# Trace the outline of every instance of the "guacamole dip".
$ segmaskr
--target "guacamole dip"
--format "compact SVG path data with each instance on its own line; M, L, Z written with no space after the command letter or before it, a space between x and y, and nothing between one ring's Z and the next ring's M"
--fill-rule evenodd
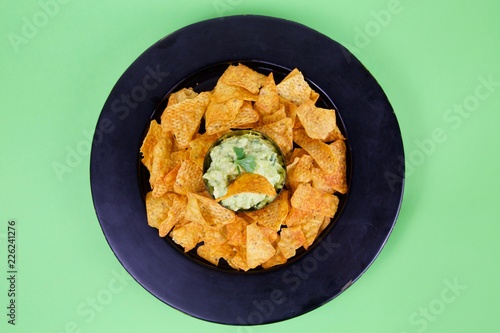
M209 152L209 165L203 177L211 195L216 199L225 195L229 185L238 175L244 172L250 172L262 175L274 186L277 191L283 187L285 182L285 177L284 160L278 148L266 137L260 133L253 131L244 130L232 132L223 137L216 142ZM275 198L264 194L255 193L247 192L234 195L221 201L222 205L234 211L262 208Z

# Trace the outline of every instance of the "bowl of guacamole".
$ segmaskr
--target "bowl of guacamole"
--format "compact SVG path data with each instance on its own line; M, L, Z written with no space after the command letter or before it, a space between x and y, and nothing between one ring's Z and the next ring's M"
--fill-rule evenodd
M264 134L254 130L234 130L220 137L210 148L205 157L203 169L203 180L210 195L215 199L222 197L227 193L228 187L239 175L245 172L254 173L266 177L276 190L278 195L285 185L286 174L285 159L279 147L274 141ZM223 206L234 211L246 211L260 209L273 201L276 196L272 197L265 194L255 193L249 188L248 192L239 193L220 201Z

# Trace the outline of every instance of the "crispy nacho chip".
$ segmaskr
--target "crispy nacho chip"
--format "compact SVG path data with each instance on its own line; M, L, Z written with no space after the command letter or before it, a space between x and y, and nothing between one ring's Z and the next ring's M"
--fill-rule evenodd
M169 210L172 207L175 194L168 193L160 197L153 197L152 192L148 192L145 199L146 205L147 220L149 225L155 228L159 228L159 225L167 218Z
M346 163L346 146L344 141L339 140L329 145L335 157L333 164L334 173L329 173L320 168L314 168L312 174L312 186L323 191L332 193L337 192L344 194L347 192Z
M181 194L195 193L199 193L205 191L205 185L202 178L203 174L203 170L199 165L194 162L190 160L184 160L180 165L175 182L173 186L174 192Z
M297 188L290 200L292 206L301 210L312 212L314 214L324 216L333 217L337 211L339 200L335 195L314 188L308 183L306 184L300 184Z
M262 115L269 115L275 112L279 108L280 102L280 98L278 94L277 89L274 78L273 73L270 73L264 81L261 89L260 89L258 98L255 104L255 109Z
M280 228L282 223L285 219L288 214L289 208L288 190L282 190L280 194L274 201L263 208L255 211L250 211L242 213L243 215L248 217L262 226L268 227L272 230L278 231Z
M183 220L185 215L185 210L187 203L187 197L179 195L175 195L173 198L173 202L171 208L170 208L166 219L160 223L159 228L159 233L160 237L165 237L175 225Z
M330 109L319 108L315 106L311 100L307 100L297 108L296 113L299 119L307 134L311 138L324 140L334 129L336 125L335 116L335 111Z
M142 162L150 172L152 168L152 163L154 155L153 152L154 148L159 141L163 140L163 134L162 130L161 125L160 126L155 119L150 122L150 126L147 133L142 145L140 151L143 157Z
M273 198L276 196L276 191L273 185L269 182L267 178L259 174L253 173L249 173L245 172L237 176L228 186L227 193L223 196L216 199L216 203L238 194L249 193L264 194L269 196Z
M177 227L172 230L171 235L173 241L183 247L185 252L192 250L199 243L201 239L201 235L203 228L201 224L194 222L190 222L177 228Z
M227 260L233 257L235 254L231 246L226 243L218 245L212 245L206 244L200 245L197 249L197 254L201 257L208 261L217 266L219 263L219 259L223 258Z
M231 86L235 86L243 88L253 94L258 94L260 88L264 82L266 78L266 76L253 70L246 66L242 64L238 64L237 66L231 65L227 68L219 80L225 84Z
M260 265L268 260L275 254L276 250L269 240L256 223L247 226L246 231L246 249L247 263L250 268L254 268Z
M210 101L211 92L202 92L194 98L185 100L176 104L166 107L161 117L162 127L164 131L172 131L174 135L179 148L187 148L189 143L199 129L201 120Z
M298 106L310 99L311 93L311 88L305 80L303 74L299 70L295 68L277 85L277 90L279 95L293 103Z
M293 147L293 137L292 120L287 117L277 122L264 125L255 129L259 131L268 136L278 145L282 152L285 156L292 151Z
M276 252L273 257L272 257L261 265L264 269L266 269L275 266L280 265L287 262L287 258L284 256L279 247L277 247L276 250Z
M305 243L306 239L303 233L301 225L292 227L283 228L280 233L280 239L278 243L278 246L284 257L288 259L296 255L296 250L302 246Z
M301 225L302 231L305 237L305 241L303 245L302 246L307 250L313 243L316 239L319 234L320 230L321 227L324 221L325 217L319 216L320 215L315 215L305 223Z
M215 134L211 135L205 133L190 142L188 151L189 153L189 158L202 168L203 166L205 156L213 143L217 140L219 136Z
M296 189L299 184L306 183L310 182L312 178L313 158L309 155L304 155L297 159L295 164L295 162L288 166L287 167L287 184L289 185L292 192Z
M167 107L182 102L187 99L191 99L195 98L198 94L191 88L182 88L182 89L178 91L171 94L168 99Z
M325 171L329 173L335 172L335 167L334 165L336 157L333 152L331 148L325 143L320 140L308 137L304 129L299 129L293 131L293 138L295 142L309 153L320 167Z
M214 199L199 194L189 193L187 194L188 198L193 197L197 200L200 212L204 220L210 225L221 225L228 224L234 222L236 216L234 212L224 207L217 203Z

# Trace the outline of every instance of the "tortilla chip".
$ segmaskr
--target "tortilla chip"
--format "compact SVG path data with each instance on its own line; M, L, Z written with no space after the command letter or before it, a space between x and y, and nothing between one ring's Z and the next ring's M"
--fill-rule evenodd
M293 147L293 137L292 120L287 117L277 122L264 125L256 128L257 131L259 131L268 136L277 144L282 152L285 156L292 151Z
M246 229L248 222L244 219L236 215L235 221L231 223L224 225L226 238L228 244L235 246L242 246L246 244Z
M268 260L275 254L276 250L273 246L269 240L256 223L247 226L246 231L246 239L247 237L246 247L247 263L250 268L254 268L260 265Z
M293 193L299 184L306 183L310 182L312 178L313 158L309 155L304 155L297 159L295 164L295 162L287 167L287 183Z
M314 168L312 172L312 183L313 187L329 193L333 193L338 192L344 195L347 191L346 160L346 146L344 141L339 140L329 145L335 157L333 164L334 173L329 173L320 168Z
M185 214L185 210L187 203L187 197L179 195L175 195L173 198L173 202L171 208L170 208L166 219L160 223L159 228L159 233L160 237L165 237L175 225L184 219Z
M265 125L266 124L274 123L286 118L287 116L284 105L281 105L277 110L272 113L268 115L265 115L261 117L261 123Z
M255 104L255 109L262 115L269 115L275 112L279 108L280 104L280 98L278 94L277 89L274 78L273 73L270 73L265 80L261 89L260 89L258 98Z
M205 190L205 185L202 178L203 174L203 170L199 165L194 162L190 160L184 160L181 164L179 169L177 175L173 188L174 192L181 194L193 193L197 193L201 192Z
M189 158L202 168L204 162L205 156L213 143L217 140L219 136L215 134L211 135L205 133L190 142L188 151L189 153Z
M273 257L272 257L261 265L262 267L266 269L271 267L283 264L287 262L287 260L281 251L279 247L277 247L276 250L276 252Z
M158 228L161 223L167 218L169 210L172 206L174 197L170 192L160 197L153 197L152 192L148 192L145 199L146 207L147 219L148 223L151 227Z
M233 257L227 260L228 264L233 268L239 270L248 271L250 268L247 262L247 256L246 245L244 246L239 246L234 248L234 249L236 253Z
M327 136L327 137L322 140L323 141L329 143L327 142L331 142L339 140L345 140L345 138L339 128L337 124L336 124L334 128Z
M300 184L292 196L290 201L292 206L301 210L312 212L314 214L324 216L333 217L337 211L339 200L335 195L314 188L308 183L306 184Z
M307 250L314 242L319 234L320 229L324 221L324 217L317 215L315 215L305 223L301 225L302 231L305 237L305 241L302 246Z
M288 214L289 208L288 190L283 189L279 196L272 202L263 208L255 211L248 211L241 214L250 218L255 222L262 226L264 226L276 231L280 230L281 225L284 220Z
M278 243L278 247L282 253L285 258L290 258L296 255L296 249L300 248L304 244L306 240L302 230L302 226L295 226L293 227L283 228L280 233L280 239Z
M303 74L295 67L277 86L277 90L279 95L295 104L295 105L299 106L306 101L310 99L311 93L311 88L305 80Z
M293 139L299 146L307 151L321 168L328 173L332 173L335 172L335 165L334 165L336 157L333 152L331 148L325 143L318 139L309 138L304 129L293 130Z
M237 66L231 65L227 68L220 78L219 80L225 84L232 86L240 87L245 89L253 94L258 94L260 88L264 82L266 78L266 76L253 70L246 66L242 64L238 64Z
M171 94L168 99L167 107L172 105L177 104L187 99L191 99L195 98L198 94L191 88L182 88L182 89L178 91Z
M264 194L269 196L273 199L276 195L276 191L274 187L267 178L259 174L253 173L249 173L245 172L237 176L228 186L227 193L223 196L216 199L216 202L219 202L228 198L234 195L245 193L249 193Z
M257 101L258 97L258 94L254 94L243 88L237 86L233 86L225 84L219 79L212 93L211 99L211 103L223 103L231 98L235 98L247 101Z
M187 196L190 197L194 197L198 203L199 209L204 220L210 225L221 225L228 224L234 222L236 216L234 212L224 207L217 203L214 199L206 197L202 195L192 193L188 193Z
M171 155L174 150L174 144L173 137L171 132L164 132L161 140L159 140L153 148L150 175L150 184L153 191L153 195L157 197L161 196L169 190L169 181L165 177L174 169L175 165L171 158Z
M319 108L315 106L311 100L307 100L297 108L296 113L299 119L307 134L311 138L324 140L334 129L336 124L335 117L335 111L330 109Z
M235 253L234 252L231 246L226 243L218 245L212 245L206 244L200 245L197 249L197 254L201 257L208 261L217 266L219 263L219 259L223 258L227 260L233 257Z
M172 240L176 243L183 247L185 252L189 251L196 247L196 245L200 242L201 238L201 233L203 229L202 225L198 223L194 222L190 222L182 226L174 229L171 233Z
M201 120L210 101L211 92L202 92L194 98L185 100L179 103L166 107L161 117L162 127L164 131L171 130L173 133L179 148L187 148L189 143L197 132L200 126Z
M140 151L143 157L141 161L146 167L150 172L152 168L152 163L154 155L153 154L153 150L157 143L163 139L163 135L161 125L158 124L156 120L152 120L145 138L144 137L143 143L140 149Z

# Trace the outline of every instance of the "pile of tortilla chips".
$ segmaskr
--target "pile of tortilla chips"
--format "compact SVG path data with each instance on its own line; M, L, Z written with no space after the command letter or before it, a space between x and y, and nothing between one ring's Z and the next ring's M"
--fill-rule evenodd
M295 69L276 85L272 72L266 76L242 64L228 66L213 90L199 93L188 87L169 95L168 103L161 117L161 124L153 120L140 150L144 166L149 170L151 190L146 196L147 221L150 226L158 229L161 237L169 236L186 251L195 251L199 256L218 266L222 258L234 269L246 271L258 267L267 268L284 263L295 255L301 247L307 250L331 221L337 211L339 200L337 194L347 193L346 170L346 148L345 139L337 126L335 111L314 106L320 95L312 90L299 70ZM234 129L253 129L264 133L276 142L286 157L287 177L286 186L272 203L259 210L242 212L235 212L224 207L209 195L202 179L204 158L209 148L218 137ZM205 131L199 131L203 121Z

